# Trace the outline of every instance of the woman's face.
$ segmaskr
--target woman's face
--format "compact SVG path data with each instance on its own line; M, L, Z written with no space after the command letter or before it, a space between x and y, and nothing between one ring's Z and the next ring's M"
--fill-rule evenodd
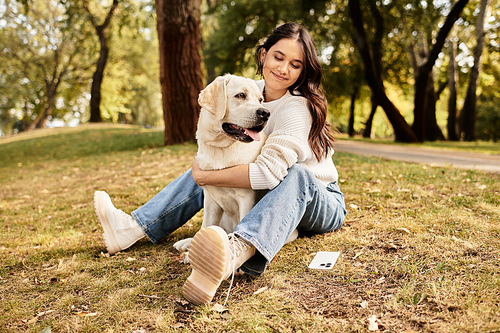
M285 38L280 40L267 51L264 48L261 52L261 60L263 64L263 69L262 71L265 82L266 94L265 98L267 102L280 98L286 93L287 89L297 81L304 67L304 54L300 42L294 39Z

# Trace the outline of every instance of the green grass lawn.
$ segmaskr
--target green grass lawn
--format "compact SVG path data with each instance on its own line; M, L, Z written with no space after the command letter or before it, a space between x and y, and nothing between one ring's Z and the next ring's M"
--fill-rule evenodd
M54 332L133 332L141 329L160 332L367 332L370 317L382 332L500 332L500 175L405 163L343 153L334 156L349 213L344 226L335 233L300 238L280 251L262 277L254 278L236 277L224 314L209 306L194 306L182 299L181 288L190 271L172 246L175 241L195 234L201 224L202 212L156 246L145 240L116 256L107 255L93 207L93 193L97 190L107 191L117 207L128 213L139 207L189 167L196 152L196 144L162 147L163 131L130 126L85 125L77 128L46 130L0 139L0 326L3 332L40 332L48 327ZM317 251L339 251L341 255L333 269L327 271L309 270L307 266ZM213 302L223 304L230 283L224 281Z

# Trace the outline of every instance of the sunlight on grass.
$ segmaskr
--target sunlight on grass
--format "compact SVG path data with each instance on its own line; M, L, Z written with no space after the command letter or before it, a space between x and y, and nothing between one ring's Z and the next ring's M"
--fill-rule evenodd
M403 163L343 153L334 156L349 213L343 227L337 232L300 238L284 247L273 260L265 274L258 278L236 277L227 306L229 311L221 314L208 306L193 306L181 298L181 288L190 271L189 266L181 264L179 254L171 246L176 240L192 236L201 225L202 212L158 245L143 240L130 249L111 257L107 256L102 240L102 229L96 220L92 201L94 190L107 190L117 207L127 212L138 208L189 167L197 147L193 143L168 147L162 147L162 131L129 126L85 126L80 128L0 140L0 187L0 262L0 325L5 332L39 332L48 326L55 332L131 332L144 327L152 331L239 332L354 332L367 330L367 318L376 315L381 329L390 332L417 331L447 332L454 331L494 331L500 329L498 295L500 291L498 260L500 253L500 175ZM341 255L333 269L326 271L309 270L307 266L317 251L340 251ZM224 281L213 302L223 303L230 283ZM485 144L481 151L495 150Z

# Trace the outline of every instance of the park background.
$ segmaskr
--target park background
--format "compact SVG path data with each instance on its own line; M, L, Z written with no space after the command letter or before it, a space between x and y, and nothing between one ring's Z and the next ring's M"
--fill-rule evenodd
M498 0L424 1L327 1L323 0L281 1L156 1L147 0L107 1L47 1L23 0L0 3L0 62L0 134L5 135L50 126L74 125L89 122L110 122L165 127L165 145L193 140L198 111L197 93L217 76L229 73L255 78L256 67L253 55L254 49L277 24L294 20L309 29L315 40L324 71L323 85L329 102L329 120L343 133L368 137L390 137L402 142L417 142L441 140L498 140L500 128L500 61L499 29L500 5Z
M300 238L282 248L261 278L236 277L226 307L221 307L230 285L224 281L210 306L195 306L182 299L181 288L191 270L172 247L177 240L193 236L201 224L202 212L156 246L144 240L117 255L109 256L102 241L102 229L95 217L92 194L97 190L107 190L117 206L129 214L190 167L197 149L194 138L198 91L216 76L228 72L254 77L255 69L252 55L254 46L278 23L293 20L307 26L315 36L325 72L324 86L330 103L329 120L347 134L399 141L397 145L498 155L498 69L499 1L410 1L156 1L24 1L0 1L0 116L4 137L0 138L0 326L3 332L390 332L498 332L500 328L500 175L445 166L406 163L340 152L333 154L349 215L341 229L333 233ZM332 270L320 271L306 268L317 251L339 251L340 257ZM455 133L461 141L435 142L426 135L440 132L433 126L421 126L427 119L449 139L449 111L456 101ZM476 94L474 121L461 120L468 90ZM484 47L477 48L477 26L484 12ZM370 133L365 129L373 109L377 110ZM187 121L186 128L168 119L178 116ZM80 126L38 129L46 125L57 126L63 123ZM432 104L421 101L437 99L434 119ZM191 56L178 56L178 51L193 52ZM421 124L414 126L415 113ZM479 79L469 79L474 71Z

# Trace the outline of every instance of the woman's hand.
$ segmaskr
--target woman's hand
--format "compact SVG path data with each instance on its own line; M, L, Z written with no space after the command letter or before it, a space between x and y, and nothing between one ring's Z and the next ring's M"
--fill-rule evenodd
M203 170L201 170L195 156L192 162L192 175L194 180L197 184L201 186L204 185L201 180L203 172Z

